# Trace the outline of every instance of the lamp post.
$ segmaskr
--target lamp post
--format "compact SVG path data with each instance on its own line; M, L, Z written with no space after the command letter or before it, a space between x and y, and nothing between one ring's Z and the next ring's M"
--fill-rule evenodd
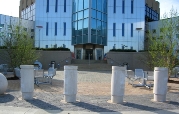
M136 28L136 29L138 32L138 53L139 51L139 31L143 30L141 29L143 28Z
M0 34L1 32L1 30L4 26L4 24L0 24ZM0 46L1 46L1 38L0 37ZM1 37L1 33L0 35L0 36Z
M40 31L42 27L43 29L43 26L36 26L39 30L39 50L40 48Z

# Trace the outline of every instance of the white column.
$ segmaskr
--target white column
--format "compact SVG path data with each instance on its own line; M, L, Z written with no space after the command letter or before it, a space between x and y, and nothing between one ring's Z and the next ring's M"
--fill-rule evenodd
M154 101L161 102L167 101L166 100L167 89L168 75L168 68L162 67L155 67L154 70L154 86L153 90L154 96Z
M77 68L79 67L75 66L64 66L64 101L67 102L76 102L77 86Z
M112 66L112 70L111 85L111 102L114 103L123 103L123 99L125 86L125 81L126 71L126 67L124 67Z
M21 85L22 99L29 100L33 99L34 84L34 65L20 65L21 71L20 70L21 80Z

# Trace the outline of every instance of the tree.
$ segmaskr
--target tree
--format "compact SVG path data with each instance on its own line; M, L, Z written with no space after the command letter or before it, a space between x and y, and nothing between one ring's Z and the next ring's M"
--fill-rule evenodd
M33 50L34 41L31 37L31 36L27 30L27 29L23 27L21 21L18 22L14 24L10 24L9 26L5 26L5 27L1 33L1 39L3 46L4 49L2 50L1 48L0 55L1 55L0 58L4 60L8 65L11 68L19 67L20 65L27 64L32 64L39 56L36 52L34 48Z
M169 76L170 76L172 72L174 67L178 64L178 59L179 55L178 51L179 43L179 38L177 37L176 36L179 31L178 25L179 23L179 19L177 11L176 11L172 8L169 13L170 14L165 13L162 20L159 21L157 31L158 29L158 33L157 33L152 30L149 31L148 36L148 49L150 61L148 61L148 64L154 68L155 67L168 67L169 71Z

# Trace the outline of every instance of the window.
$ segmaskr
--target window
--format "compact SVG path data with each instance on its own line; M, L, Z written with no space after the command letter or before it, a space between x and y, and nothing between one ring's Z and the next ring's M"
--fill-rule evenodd
M131 14L133 14L133 10L134 2L135 1L131 0Z
M66 22L64 22L64 34L62 35L66 36Z
M152 29L152 32L155 33L156 33L156 29Z
M57 34L57 22L55 22L55 37Z
M179 38L179 34L176 34L176 38Z
M58 8L58 0L56 0L55 5L55 12L57 12Z
M46 36L48 36L48 22L46 22Z
M131 37L133 37L133 23L131 23Z
M64 12L66 12L66 0L64 0Z
M47 0L47 3L46 12L49 12L49 0Z
M116 13L116 0L114 0L114 6L113 13Z
M125 2L126 1L122 0L122 12L124 15L125 11Z
M113 23L113 36L116 36L116 23Z
M34 32L34 29L31 29L31 32Z
M125 25L126 24L122 23L122 36L124 36L124 33Z

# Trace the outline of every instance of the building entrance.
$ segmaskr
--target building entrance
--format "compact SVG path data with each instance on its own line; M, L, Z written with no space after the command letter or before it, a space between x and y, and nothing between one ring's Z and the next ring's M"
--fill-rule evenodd
M88 59L93 60L93 49L86 49L85 58L85 59L90 60Z

